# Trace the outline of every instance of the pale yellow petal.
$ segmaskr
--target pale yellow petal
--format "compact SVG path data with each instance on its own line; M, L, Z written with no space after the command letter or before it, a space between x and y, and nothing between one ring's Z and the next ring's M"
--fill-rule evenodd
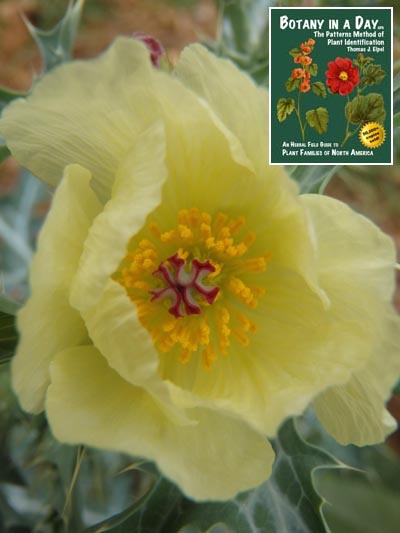
M54 186L62 177L63 168L70 163L79 163L90 170L100 193L109 190L119 161L130 147L139 133L155 120L159 112L158 107L149 91L144 90L151 80L152 70L146 47L135 39L120 38L102 55L93 61L76 61L60 66L39 81L28 98L16 100L4 110L0 124L0 130L14 156L41 179Z
M225 131L236 158L244 165L251 165L241 146L230 132L216 124L219 119L198 96L172 76L151 67L148 50L143 44L134 39L119 37L105 53L95 60L74 62L60 66L37 83L30 97L16 100L3 113L0 122L0 130L15 157L41 179L52 185L56 184L62 176L62 169L69 163L80 163L91 171L93 178L92 186L103 202L108 199L117 169L132 148L138 136L157 120L162 119L165 123L170 151L175 150L175 142L180 136L196 130L198 120Z
M71 279L78 264L84 241L92 220L100 210L100 205L89 185L90 173L85 169L77 165L70 165L65 171L65 178L55 194L52 206L38 240L38 250L33 260L30 279L32 294L27 303L18 316L18 328L20 332L20 342L12 364L13 385L24 409L33 412L40 412L43 408L44 396L49 382L48 369L50 361L59 350L87 341L86 329L78 312L70 307L68 300Z
M384 406L400 373L400 321L396 318L391 304L395 285L394 265L396 256L393 241L371 222L342 203L326 197L307 195L301 198L309 212L315 227L319 253L320 280L331 300L333 316L337 326L337 337L343 341L334 360L347 357L349 368L353 365L355 356L362 352L365 358L364 364L354 369L348 382L330 388L319 396L314 403L316 413L329 433L343 444L354 443L360 445L372 444L383 440L386 434L394 429L393 420Z
M226 127L237 137L244 148L245 152L253 163L257 171L266 166L268 159L268 95L266 91L256 86L254 82L245 74L240 71L230 60L218 58L204 47L195 43L185 48L175 69L176 75L191 89L204 98Z
M343 382L349 378L352 367L357 368L365 359L364 353L356 354L350 366L344 354L339 358L335 356L342 342L334 329L329 311L301 277L290 270L268 265L265 278L266 293L255 310L246 310L245 314L257 325L257 332L248 334L250 344L246 347L232 341L226 356L217 358L210 371L205 371L198 357L194 357L185 365L181 364L176 354L161 354L160 372L163 378L177 386L171 388L171 394L176 402L184 406L199 404L212 405L223 411L243 418L257 430L273 437L285 417L301 414L315 395L334 382Z
M165 161L165 137L162 123L156 122L140 135L132 150L120 166L114 187L112 197L104 207L104 209L91 226L71 292L71 303L82 312L96 305L101 296L101 291L110 277L116 270L121 260L125 256L128 244L131 238L142 226L148 215L161 201L162 188L167 176L167 171Z
M375 444L383 441L388 434L394 431L397 425L395 420L385 408L385 404L391 394L392 389L400 377L400 359L399 355L400 333L400 318L392 316L388 319L390 323L386 336L375 350L365 367L355 373L346 385L329 388L314 401L314 408L317 415L327 432L341 444L346 445L351 443L361 446Z
M187 495L197 500L228 499L245 490L258 485L270 475L274 455L271 446L265 438L249 429L246 424L205 409L197 409L192 411L197 420L197 425L180 426L172 425L144 389L134 387L123 380L111 369L93 347L80 347L60 353L52 364L51 373L52 382L48 393L46 407L52 431L59 440L73 444L81 443L102 448L112 449L155 460L163 473L178 484Z
M140 136L134 148L118 171L112 198L105 206L101 214L94 220L85 243L77 272L72 282L70 304L79 311L84 319L91 339L107 359L111 367L115 369L127 380L134 384L145 384L164 406L165 410L174 418L185 419L181 411L174 408L168 398L168 389L157 376L158 356L152 339L138 319L136 306L129 300L124 288L111 278L125 254L131 237L141 228L148 214L160 202L162 187L166 178L165 155L165 141L163 125L157 122Z
M385 336L384 332L387 322L387 310L393 289L394 250L391 241L371 223L340 202L318 196L302 200L307 207L311 221L310 230L315 225L315 239L318 258L319 281L330 302L329 307L313 293L299 274L287 267L283 261L275 261L275 248L271 248L272 254L261 284L267 291L256 310L246 312L258 327L258 331L249 336L249 347L231 347L227 356L216 361L210 372L204 372L199 361L194 359L184 366L168 357L162 357L161 374L185 391L190 391L206 403L212 401L222 409L243 416L260 431L273 435L283 417L300 413L315 396L333 384L345 384L353 374L364 367L375 347ZM301 234L292 226L292 234L282 235L284 242L293 243L293 247L301 246ZM193 403L193 396L172 388L175 399L185 405ZM389 370L393 384L397 374ZM299 245L294 236L300 239Z

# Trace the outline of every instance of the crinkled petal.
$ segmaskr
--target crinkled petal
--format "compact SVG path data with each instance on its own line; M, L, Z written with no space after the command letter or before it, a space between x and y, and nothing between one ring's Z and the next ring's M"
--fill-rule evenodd
M103 211L96 219L91 227L87 238L71 292L71 304L83 313L86 309L93 308L101 297L101 291L107 281L114 272L125 254L131 237L141 228L147 216L161 201L162 188L167 176L165 136L163 124L158 121L140 135L132 150L120 166L111 198L104 207Z
M267 116L268 112L268 95L266 91L256 86L250 78L235 67L231 61L218 58L204 47L199 45L192 45L184 49L175 70L177 76L189 87L208 102L211 107L229 130L239 139L244 148L246 153L253 162L257 171L266 165L268 160L267 150L268 146Z
M304 384L298 377L294 384L290 372L293 351L299 353L294 373L306 365L310 372L314 364L315 348L325 357L318 342L312 342L314 328L319 324L327 303L318 290L313 243L309 235L309 224L303 208L296 198L290 180L278 168L264 181L259 180L232 159L226 137L211 122L203 123L200 118L196 134L179 137L179 150L168 154L168 178L163 182L163 150L148 152L149 147L161 146L162 140L149 131L119 170L112 200L106 205L104 213L96 219L90 232L74 284L71 301L84 316L91 338L113 368L130 383L145 386L169 409L174 411L169 394L179 406L212 405L234 414L247 415L256 429L273 434L283 417L303 409L315 391L316 382L320 391L323 383L313 371ZM200 367L193 385L193 365L186 365L184 371L176 354L167 354L169 372L161 370L163 377L179 387L170 391L161 385L158 369L158 354L147 331L138 320L136 306L130 301L122 287L110 278L125 255L127 244L143 223L156 222L162 228L175 227L178 209L194 207L215 214L226 211L232 216L246 215L250 229L256 232L253 255L271 253L272 257L263 281L268 294L266 302L254 318L259 327L259 333L249 352L249 363L241 349L217 365L212 378ZM268 409L279 387L290 397L286 404L279 398L276 409ZM151 207L159 202L159 190L163 184L162 201L150 215ZM226 380L232 373L244 387L235 387L235 380ZM292 323L293 331L290 337L286 334L288 320ZM207 152L203 152L204 138L211 144ZM242 390L249 390L247 403L243 401ZM180 387L184 389L184 400L178 400ZM181 153L191 153L190 159L179 157ZM129 209L130 204L139 206L135 211ZM167 258L177 251L172 249L166 254ZM271 380L271 370L274 374L276 387ZM182 380L176 378L176 373L183 374ZM140 238L152 238L144 232ZM319 328L322 339L325 326ZM269 217L260 217L265 210ZM276 365L275 360L281 361L283 366ZM303 333L308 327L309 335Z
M119 161L141 131L154 121L159 113L153 97L143 89L150 83L152 68L145 45L133 39L120 38L102 55L93 61L76 61L62 65L39 81L28 98L16 100L4 110L0 124L0 129L13 155L43 181L55 185L61 178L64 167L70 163L78 163L89 169L100 190L109 189Z
M80 163L91 171L93 178L92 186L103 202L108 200L115 177L116 171L135 143L138 136L157 120L164 120L169 143L173 151L174 138L179 138L179 131L187 132L191 127L191 114L197 116L200 110L206 120L213 122L229 137L235 158L245 165L252 166L238 141L206 103L178 80L152 67L146 46L134 39L119 37L104 54L95 60L74 62L60 66L37 83L30 98L17 100L6 108L0 121L0 130L15 157L41 179L52 185L56 184L62 176L62 169L69 163Z
M143 224L147 216L160 201L162 188L167 174L165 163L165 137L163 123L157 122L140 136L132 151L125 160L118 172L111 199L93 222L86 240L75 277L71 283L71 305L78 310L84 319L90 338L107 359L111 367L115 369L127 380L134 384L145 384L167 412L175 419L187 424L187 418L181 410L174 407L170 402L167 388L157 376L158 359L154 344L149 334L139 321L136 307L129 299L124 289L111 277L126 252L130 239Z
M100 205L89 185L90 173L85 169L77 165L71 165L66 168L63 181L55 194L52 207L40 234L38 242L38 250L32 262L30 281L32 294L27 303L18 316L18 328L21 334L20 342L12 364L12 373L13 385L25 410L37 413L43 409L44 395L49 382L49 364L55 353L65 348L76 345L87 340L86 328L78 312L69 306L69 288L72 278L77 267L85 238L92 220L100 210Z
M389 399L392 389L400 377L400 359L399 355L400 333L400 320L391 316L387 336L375 350L372 356L364 368L354 373L347 384L340 386L332 387L320 395L314 402L314 408L317 416L328 433L336 439L341 445L354 444L361 446L375 444L384 440L386 436L395 430L397 423L385 408L385 403Z
M395 270L396 254L393 240L382 232L377 226L365 217L357 213L342 202L326 196L316 195L300 195L300 200L308 212L315 230L318 255L318 267L320 283L332 298L340 296L343 306L355 307L354 317L358 316L362 322L369 320L363 327L367 330L379 331L378 323L386 324L386 304L392 301L395 288ZM382 316L382 308L385 312Z
M51 367L51 385L48 392L46 407L51 427L56 437L63 442L108 448L155 460L165 475L175 481L189 497L199 500L232 498L238 492L257 486L270 475L274 454L268 441L243 423L206 409L194 409L197 425L179 426L172 425L144 389L134 387L123 380L109 367L94 347L87 346L64 351L57 356Z
M348 357L349 369L356 354L363 354L365 358L364 364L353 370L348 382L332 388L320 395L315 402L316 412L327 429L340 443L368 444L379 441L393 428L391 417L384 409L384 404L400 372L399 350L399 321L395 319L391 304L395 286L394 264L396 255L393 241L371 222L342 203L327 197L304 195L301 199L309 212L317 233L320 280L330 298L337 328L337 335L343 342L338 355Z

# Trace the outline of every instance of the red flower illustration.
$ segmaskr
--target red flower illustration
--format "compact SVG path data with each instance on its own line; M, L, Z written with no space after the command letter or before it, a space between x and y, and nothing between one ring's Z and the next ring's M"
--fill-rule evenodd
M302 92L308 92L311 88L310 81L305 79L300 85L299 87L299 91Z
M328 63L328 69L326 72L326 83L333 93L338 93L343 96L352 92L355 86L359 85L359 70L353 66L351 59L338 57L335 60Z
M300 45L301 51L302 49L303 54L307 55L311 53L312 49L311 47L306 44L308 43L303 43Z
M300 79L305 77L306 75L306 74L305 70L300 68L295 68L297 69L293 69L291 73L291 78L296 79Z

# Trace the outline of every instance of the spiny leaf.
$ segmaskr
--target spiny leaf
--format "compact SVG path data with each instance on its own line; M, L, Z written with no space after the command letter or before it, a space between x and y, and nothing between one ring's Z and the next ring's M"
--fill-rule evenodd
M317 132L321 134L326 133L328 125L329 119L329 114L326 108L320 107L319 108L307 111L306 114L306 119L309 125L314 128Z
M181 500L182 496L178 489L173 484L166 480L159 477L154 483L153 487L130 507L124 511L108 519L85 530L85 533L102 533L107 531L114 533L159 533L168 531L164 527L172 512L177 511L177 506Z
M24 21L28 29L39 48L43 62L43 70L47 71L61 63L71 59L73 46L85 0L69 0L67 9L65 14L61 21L50 30L46 31L36 27L24 16Z
M277 107L277 114L278 120L279 122L283 122L287 117L289 115L292 113L295 107L295 102L293 98L281 98L278 100Z
M322 511L325 520L331 531L340 533L373 532L397 533L400 521L399 492L390 490L378 481L371 482L364 473L348 470L349 471L323 472L318 476L317 485L318 489L327 501L323 506Z
M188 500L182 501L179 514L172 517L163 531L197 531L209 531L211 527L219 527L226 531L246 533L287 533L322 532L326 530L319 511L323 501L315 489L313 475L319 469L340 467L335 459L320 449L308 444L300 437L293 420L288 420L281 428L274 444L277 457L274 467L272 477L258 488L241 494L231 501L197 504Z

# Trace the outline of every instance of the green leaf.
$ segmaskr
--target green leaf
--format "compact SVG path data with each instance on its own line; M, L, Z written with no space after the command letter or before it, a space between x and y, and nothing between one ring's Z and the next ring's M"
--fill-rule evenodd
M306 112L306 118L307 122L311 127L315 128L316 131L321 134L326 133L328 125L329 119L329 114L326 108L318 107L317 109L313 109Z
M155 482L151 490L148 492L130 507L121 513L110 518L85 530L85 533L99 533L109 531L115 533L158 533L172 531L165 528L165 525L170 518L172 512L178 513L178 506L183 497L177 487L163 478L159 477Z
M359 53L356 59L354 61L353 59L353 64L360 68L361 69L368 64L374 61L374 59L370 57L365 57L363 53Z
M30 93L17 92L10 89L8 89L4 87L0 87L0 103L8 103L17 98L25 97Z
M340 167L339 166L319 165L299 165L297 166L287 166L285 167L292 179L293 179L298 183L301 194L315 193L316 194L322 194L325 188L333 176Z
M15 317L0 310L0 364L9 362L12 357L14 351L18 340L18 336L15 324Z
M61 63L71 59L73 46L85 0L68 0L68 6L65 14L59 23L50 30L42 30L36 27L24 16L23 17L25 23L40 51L43 62L43 70L48 71Z
M371 93L365 96L359 95L345 105L345 112L346 118L353 124L358 124L373 121L383 123L386 117L386 113L384 105L384 101L382 95L377 93Z
M296 57L303 52L298 48L294 48L290 50L289 53L292 57Z
M292 92L298 88L300 84L300 79L295 79L291 77L289 77L285 84L285 89L286 87L287 92Z
M316 482L319 491L327 501L322 508L323 515L331 531L343 533L374 532L397 533L400 521L399 491L392 491L375 480L373 484L364 473L348 470L332 472L321 472Z
M181 502L180 514L169 521L165 531L203 531L260 532L264 533L297 532L324 532L324 524L319 512L323 501L314 487L314 473L320 468L336 468L338 464L331 456L319 449L306 443L298 434L294 421L289 419L281 428L274 444L277 457L274 467L272 477L258 488L241 494L231 501L197 504L188 500Z
M16 315L19 310L22 306L20 303L8 298L0 293L0 312L11 315Z
M385 71L382 69L381 65L375 65L370 65L367 67L361 80L361 85L367 85L380 84L383 79L386 75Z
M244 11L245 7L243 5L231 2L233 3L226 3L223 8L223 17L225 26L229 25L229 30L230 36L233 42L233 47L239 51L244 52L248 49L249 43L249 31L248 20Z
M218 10L218 18L217 37L216 41L203 43L220 56L232 60L241 69L245 71L259 84L264 86L268 84L269 69L268 50L268 17L265 17L265 0L243 0L236 2L229 0L217 0Z
M304 67L307 72L312 76L316 76L318 72L318 65L315 63L311 63L311 64Z
M11 153L7 146L0 144L0 163L5 160L5 159L11 155Z
M278 120L279 122L283 122L287 117L289 115L292 113L295 107L295 102L293 98L281 98L278 100L277 107L277 114Z
M312 84L312 90L317 96L321 96L322 98L326 98L327 94L326 88L324 84L321 82L315 82L313 83Z
M393 121L394 127L400 127L400 113L398 113L394 115Z

